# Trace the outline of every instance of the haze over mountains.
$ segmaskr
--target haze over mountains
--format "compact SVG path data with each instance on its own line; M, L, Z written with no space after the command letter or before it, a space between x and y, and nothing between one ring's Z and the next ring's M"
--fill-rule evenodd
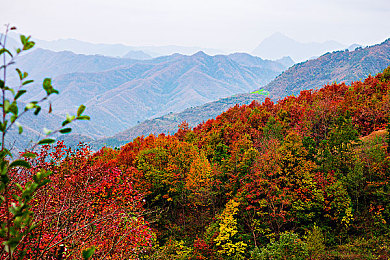
M148 45L142 46L133 46L120 44L91 43L73 39L60 39L51 41L47 41L39 39L35 39L36 47L54 51L70 51L77 54L96 55L101 55L113 57L121 57L133 59L146 59L155 58L161 56L168 56L177 53L185 55L192 55L197 52L202 51L209 55L227 54L237 51L210 48L187 46L170 45L162 46L152 46ZM349 46L338 42L330 40L325 42L300 42L278 32L264 39L250 54L266 59L275 60L285 57L291 57L294 62L300 62L308 59L315 58L327 52L348 49L352 50L357 47L362 47L355 43ZM11 34L14 39L19 37L15 34Z
M252 52L252 54L261 57L261 58L274 60L275 59L279 59L285 56L289 56L296 62L301 62L309 59L315 57L319 56L327 52L344 49L349 47L345 45L335 41L318 42L304 43L300 42L288 37L281 33L276 33L263 40Z
M180 53L186 55L191 55L197 52L202 51L210 55L224 54L224 51L216 49L199 47L170 45L162 46L130 46L122 44L114 44L92 43L71 39L58 39L60 40L51 41L37 40L36 42L38 47L55 51L60 51L67 50L79 54L93 55L95 54L116 57L125 57L129 55L129 52L140 52L153 58L161 56L171 55L175 53Z
M144 60L152 59L152 56L140 50L130 50L127 54L123 55L123 58L129 59Z
M77 54L67 51L57 52L41 49L36 50L17 58L17 66L23 70L29 72L30 77L36 80L27 97L35 99L43 95L40 85L44 77L51 75L54 87L60 91L60 95L50 98L53 104L53 113L43 119L47 121L53 120L59 122L66 112L73 113L81 103L87 105L86 113L93 119L89 122L81 122L74 125L74 132L81 134L87 138L95 138L109 136L126 129L145 119L163 115L170 112L179 112L187 108L200 105L220 98L250 91L265 85L287 68L286 64L292 64L291 59L285 58L281 62L265 60L247 54L239 53L228 55L209 56L202 51L190 56L179 54L164 56L149 60L137 60L109 57L98 55L87 55ZM42 130L29 125L29 120L21 121L26 127L27 139L33 139L32 135ZM17 83L17 77L15 72L8 80Z

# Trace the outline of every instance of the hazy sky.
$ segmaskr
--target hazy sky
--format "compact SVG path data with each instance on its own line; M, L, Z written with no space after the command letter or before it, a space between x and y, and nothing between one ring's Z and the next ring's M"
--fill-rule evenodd
M276 32L280 32L301 42L335 40L345 44L359 43L363 45L369 45L381 42L390 37L390 0L384 0L60 0L1 0L0 24L10 23L17 26L19 31L40 39L51 40L62 38L73 38L90 42L121 43L134 46L147 45L169 45L198 46L238 51L251 51L265 38Z

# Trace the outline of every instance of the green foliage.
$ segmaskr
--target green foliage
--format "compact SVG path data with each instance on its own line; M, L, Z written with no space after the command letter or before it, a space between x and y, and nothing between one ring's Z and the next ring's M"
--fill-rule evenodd
M353 148L359 143L358 136L358 132L355 127L350 117L339 116L334 127L331 130L327 139L322 141L320 152L319 162L321 165L323 171L333 171L337 172L341 176L346 174L350 169L353 165Z
M250 93L253 94L257 94L265 96L267 96L271 93L270 92L263 89L259 89L261 90L258 90Z
M150 259L171 260L177 260L196 259L192 257L193 255L193 248L189 247L185 244L183 240L178 241L173 239L170 239L166 244L162 246L158 246L153 254L149 256L145 256L145 259Z
M96 249L93 245L92 247L86 249L82 251L82 253L83 259L87 260L91 258L94 253Z
M271 116L271 118L270 116L266 125L263 129L263 133L265 138L270 139L272 138L282 141L284 137L283 128L283 127L280 122L278 122L275 118Z
M307 232L306 239L307 249L310 259L321 259L323 255L325 252L326 247L325 246L325 240L322 232L320 228L315 223L313 227L310 231Z
M257 248L251 252L251 259L258 260L269 260L267 259L280 260L286 259L299 260L308 259L309 255L306 243L300 239L296 233L290 232L286 232L281 234L279 240L266 245L266 247L261 248Z
M389 67L387 68L383 71L383 73L381 79L382 82L390 81L390 67Z

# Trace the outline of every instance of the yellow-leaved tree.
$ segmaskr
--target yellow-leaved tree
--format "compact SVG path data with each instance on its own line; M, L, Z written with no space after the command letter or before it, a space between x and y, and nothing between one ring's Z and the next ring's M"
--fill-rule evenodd
M213 240L216 242L216 246L219 247L218 253L224 256L228 256L229 258L242 259L244 258L243 255L248 245L242 241L238 241L237 236L238 230L237 225L237 221L235 217L238 211L239 202L234 199L230 199L226 205L226 207L220 216L218 217L220 221L219 226L219 235Z

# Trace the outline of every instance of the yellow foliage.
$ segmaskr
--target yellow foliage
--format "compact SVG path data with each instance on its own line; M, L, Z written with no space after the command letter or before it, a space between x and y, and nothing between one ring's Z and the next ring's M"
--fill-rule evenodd
M218 252L223 255L239 257L244 254L247 244L242 241L233 242L233 237L238 233L237 226L237 221L234 216L237 213L239 204L236 200L232 199L226 204L225 209L219 217L220 221L219 226L219 234L214 240L217 246L221 248Z
M346 216L342 217L342 222L345 226L346 227L348 228L353 220L352 208L350 207L345 210L345 215Z

